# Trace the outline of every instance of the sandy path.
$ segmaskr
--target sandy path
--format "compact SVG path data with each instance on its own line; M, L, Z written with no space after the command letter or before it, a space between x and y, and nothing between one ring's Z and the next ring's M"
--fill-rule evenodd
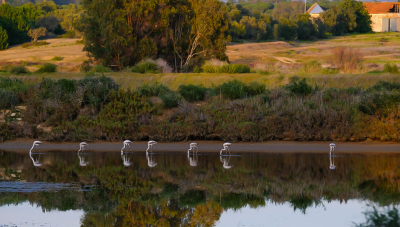
M272 141L274 142L253 143L245 142L233 143L230 149L233 152L281 153L324 153L329 152L329 142L298 142ZM340 142L335 144L337 145L336 152L341 153L360 153L364 154L387 153L400 153L400 143L362 142ZM10 141L4 143L0 143L0 150L20 152L28 152L32 145L32 140L18 139L20 140ZM89 143L88 152L99 152L112 151L119 152L122 146L122 142L98 142L94 143ZM175 142L173 143L158 143L153 151L168 152L187 152L190 142ZM43 151L48 151L52 150L61 151L77 151L79 147L78 143L53 143L44 141L44 144L39 147ZM214 152L218 153L222 147L222 141L198 141L199 152ZM130 149L131 150L139 152L144 152L147 147L147 142L133 142Z

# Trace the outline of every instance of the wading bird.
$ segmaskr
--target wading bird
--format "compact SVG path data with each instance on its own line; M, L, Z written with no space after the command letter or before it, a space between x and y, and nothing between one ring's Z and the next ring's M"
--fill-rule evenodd
M229 156L229 158L220 156L220 161L223 162L223 168L228 169L232 168L234 166L232 165L233 166L229 166L230 157L232 156Z
M39 145L44 143L40 142L42 141L34 141L33 144L32 148L30 149L29 153L31 153L33 149L38 149Z
M332 143L328 146L330 146L330 155L333 150L334 152L334 150L336 146L334 143Z
M189 155L190 151L193 151L193 153L196 149L196 154L198 150L197 143L193 142L194 143L190 143L190 148L188 149L188 153Z
M150 149L152 152L152 150L155 145L156 143L157 145L157 142L152 140L151 139L148 143L148 147L146 151L146 155Z
M337 167L334 165L334 157L333 159L332 155L329 156L330 162L330 169L333 170Z
M146 158L148 162L148 166L150 167L154 167L158 164L152 159L152 154L150 154L150 157L146 151Z
M78 150L78 154L80 151L84 151L85 149L84 148L85 146L89 146L90 145L85 142L81 142L80 145L80 149Z
M123 147L121 150L121 156L123 154L123 150L127 147L130 147L130 143L133 143L129 140L125 140L123 143L124 146Z
M84 154L83 153L79 153L78 151L78 155L80 163L79 162L80 166L86 166L90 163L89 162L85 162L84 158Z
M40 152L37 159L35 160L33 156L32 158L32 153L29 153L29 155L32 161L34 166L39 167L42 165L39 161L40 159Z
M222 155L222 151L226 151L229 152L229 156L231 154L229 148L229 146L233 145L230 143L224 143L223 145L223 149L221 149L220 154L221 155Z

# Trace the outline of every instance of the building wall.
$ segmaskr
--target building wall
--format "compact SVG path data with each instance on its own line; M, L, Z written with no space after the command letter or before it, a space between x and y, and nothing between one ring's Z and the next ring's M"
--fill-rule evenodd
M400 13L389 13L385 14L370 14L371 16L372 25L371 26L373 31L376 32L382 32L382 18L397 18L397 31L400 31L400 23L399 25L400 19Z

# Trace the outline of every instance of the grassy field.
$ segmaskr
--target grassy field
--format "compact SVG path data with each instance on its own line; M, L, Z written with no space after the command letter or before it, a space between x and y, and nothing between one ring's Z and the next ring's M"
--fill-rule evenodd
M270 88L284 85L290 82L292 77L306 78L309 83L327 87L344 87L357 86L368 87L380 80L394 81L398 79L400 75L383 73L383 64L388 62L400 65L400 33L372 33L374 34L354 35L330 38L325 40L302 42L298 41L292 42L284 42L280 41L274 42L237 44L227 46L227 53L231 62L245 64L254 67L258 65L264 65L269 73L265 74L254 73L244 74L197 74L193 73L183 74L137 74L131 73L126 70L121 72L105 73L124 87L134 88L144 83L158 82L166 85L172 89L177 89L180 84L202 84L206 86L218 85L228 80L237 79L247 83L252 81L263 82ZM84 73L79 73L79 66L83 61L88 59L86 53L82 51L84 45L77 43L78 39L47 39L49 45L25 48L19 46L15 46L0 52L0 77L16 77L28 83L36 83L44 77L50 77L55 79L64 78L78 79L84 77ZM307 73L302 72L301 68L304 63L315 60L324 65L333 47L347 46L359 49L365 57L363 63L366 67L358 72L350 74L338 73L333 74ZM46 74L31 74L24 76L13 76L4 69L11 65L26 65L31 72L36 71L40 65L47 62L58 65L58 73ZM56 56L62 57L59 61L50 60Z
M255 73L243 74L207 74L203 73L197 74L193 73L183 74L174 73L168 74L139 74L118 72L120 73L105 73L106 76L110 76L112 78L119 84L126 88L135 88L144 83L151 83L158 82L166 85L173 90L175 90L182 84L188 84L205 85L206 87L210 87L214 85L219 85L230 80L237 79L247 83L254 81L258 82L265 83L267 88L273 88L287 84L288 84L295 75L264 75ZM327 88L332 87L340 87L344 88L349 87L369 87L382 80L387 81L395 81L399 82L400 76L395 74L367 74L347 74L325 75L311 75L297 76L300 78L306 78L307 82L313 85L324 86ZM83 73L67 72L69 73L61 73L34 75L22 76L11 76L7 74L0 75L2 77L17 78L29 84L35 84L42 80L42 78L49 77L55 79L67 78L70 79L81 79L86 75Z

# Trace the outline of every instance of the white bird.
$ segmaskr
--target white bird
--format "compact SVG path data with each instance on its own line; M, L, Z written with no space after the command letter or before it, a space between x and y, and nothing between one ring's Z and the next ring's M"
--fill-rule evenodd
M152 159L152 155L149 157L148 153L146 153L146 158L148 161L148 166L150 167L154 167L158 164Z
M220 156L220 161L223 162L223 168L228 169L232 168L234 166L229 166L230 157L229 155L229 158L222 158L222 156Z
M220 154L221 155L222 155L222 151L226 151L229 152L229 156L230 154L229 146L233 145L230 143L224 143L223 145L223 149L221 149Z
M197 166L198 161L198 157L197 155L193 155L191 158L188 152L188 157L190 164L190 166L195 167Z
M156 143L157 145L157 142L152 140L151 140L149 141L148 142L148 147L146 151L146 154L149 152L147 151L151 149L152 150L155 145Z
M194 153L196 147L196 154L198 150L197 143L193 142L194 143L190 143L190 148L188 149L188 153L189 155L190 151L193 151Z
M86 166L90 163L89 162L85 162L84 158L84 154L78 152L78 156L80 161L80 166Z
M333 170L337 167L334 165L334 158L333 160L332 155L328 156L330 157L330 169Z
M133 143L129 140L125 140L123 143L124 146L123 147L121 150L121 156L123 154L123 150L127 147L130 147L130 143Z
M334 143L332 143L328 146L330 146L330 154L333 150L334 152L334 150L336 146Z
M78 150L78 154L80 151L84 151L85 149L84 148L85 146L89 146L90 145L85 142L81 142L80 145L80 149Z
M32 156L32 153L29 153L29 155L32 161L34 166L39 167L42 165L39 161L40 157L40 153L37 159L36 161Z
M44 143L40 142L42 141L34 141L33 144L32 148L30 149L29 153L31 153L32 149L35 149L33 148L38 149L39 145Z

